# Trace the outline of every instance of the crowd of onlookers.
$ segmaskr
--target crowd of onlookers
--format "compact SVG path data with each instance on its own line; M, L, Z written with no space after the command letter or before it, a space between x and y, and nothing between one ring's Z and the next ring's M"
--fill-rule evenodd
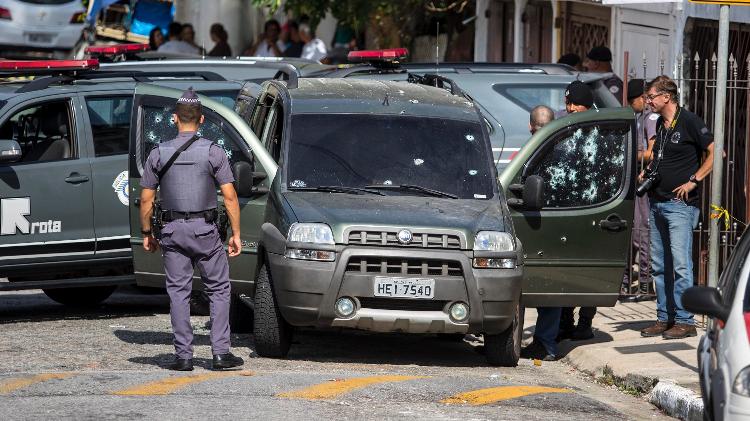
M259 36L256 42L249 46L239 54L234 55L261 57L297 57L319 61L329 59L334 53L338 55L345 54L349 49L356 48L356 40L353 31L343 27L338 27L330 50L325 42L315 36L310 24L303 20L300 24L294 20L288 20L282 25L276 20L272 19L265 22L263 33ZM166 37L161 27L154 27L149 34L149 43L151 50L168 53L225 57L232 56L233 52L228 42L228 34L221 23L214 23L210 29L210 38L214 48L207 52L204 47L195 42L195 31L192 25L188 23L184 24L174 22L169 25Z

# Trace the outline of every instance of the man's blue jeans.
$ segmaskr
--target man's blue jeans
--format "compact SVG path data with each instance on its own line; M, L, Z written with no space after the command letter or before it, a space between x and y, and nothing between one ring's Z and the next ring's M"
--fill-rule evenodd
M699 217L699 209L680 200L671 200L662 202L652 201L650 205L650 231L652 275L655 285L657 296L657 317L659 321L694 325L694 315L682 307L681 297L684 291L694 284L693 272L692 249L693 230L697 225Z
M561 307L538 307L537 310L538 314L534 334L534 340L542 344L548 352L546 353L556 356L557 354L557 344L556 340L559 330L561 311Z

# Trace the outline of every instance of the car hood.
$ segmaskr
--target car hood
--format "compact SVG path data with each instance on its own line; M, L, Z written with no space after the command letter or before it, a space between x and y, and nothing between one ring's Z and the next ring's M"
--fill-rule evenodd
M383 226L416 230L421 229L448 229L462 232L467 240L467 246L472 249L474 236L478 231L487 230L512 232L511 223L505 212L502 202L496 198L487 200L451 199L417 196L384 196L345 194L321 192L287 192L283 195L299 222L310 222L325 223L331 226L336 242L343 243L343 235L347 228L354 226Z

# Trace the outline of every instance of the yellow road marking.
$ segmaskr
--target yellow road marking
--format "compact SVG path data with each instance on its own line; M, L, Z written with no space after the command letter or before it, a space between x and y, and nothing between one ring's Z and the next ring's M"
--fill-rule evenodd
M44 374L40 374L25 378L11 379L5 382L0 383L0 394L6 394L32 385L54 379L64 379L72 376L72 373L46 373Z
M235 376L251 376L255 373L248 371L225 371L221 372L211 372L203 374L184 376L180 376L170 377L131 388L113 392L114 395L123 395L127 396L134 395L166 395L186 386L197 383L214 379Z
M426 378L422 376L383 375L385 376L358 377L332 381L315 385L295 391L282 393L275 395L278 397L317 400L330 399L357 389L360 389L373 384L399 382L417 379Z
M459 404L482 405L496 402L530 395L548 393L572 393L572 390L563 388L556 388L540 386L503 386L497 387L482 389L461 393L442 400L441 403L454 404Z

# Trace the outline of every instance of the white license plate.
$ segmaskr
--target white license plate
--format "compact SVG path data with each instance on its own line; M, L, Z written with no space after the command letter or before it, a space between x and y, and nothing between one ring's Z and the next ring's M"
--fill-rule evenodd
M381 297L403 298L416 299L430 299L434 297L435 287L435 280L427 278L408 278L386 277L376 277L374 284L374 296Z
M29 42L40 43L51 43L53 39L53 35L52 34L44 33L29 33L27 34L28 40Z

